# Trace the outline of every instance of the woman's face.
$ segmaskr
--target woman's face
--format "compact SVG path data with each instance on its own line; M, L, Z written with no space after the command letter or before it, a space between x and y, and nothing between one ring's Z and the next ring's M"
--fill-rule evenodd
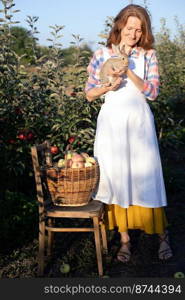
M121 43L124 43L125 45L126 46L133 47L137 44L141 37L142 33L141 20L136 17L132 16L129 16L126 24L121 31Z

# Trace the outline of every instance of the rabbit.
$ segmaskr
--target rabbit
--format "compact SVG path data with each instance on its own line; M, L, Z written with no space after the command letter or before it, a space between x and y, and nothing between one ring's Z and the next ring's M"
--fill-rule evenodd
M118 71L124 70L126 71L128 67L128 57L123 49L124 45L121 50L119 46L120 45L116 45L112 44L112 48L114 52L116 55L116 57L112 57L108 59L108 60L104 62L102 67L100 71L100 82L103 84L108 84L112 85L115 81L118 78L115 76L109 75L109 73L108 73L110 69L111 68Z

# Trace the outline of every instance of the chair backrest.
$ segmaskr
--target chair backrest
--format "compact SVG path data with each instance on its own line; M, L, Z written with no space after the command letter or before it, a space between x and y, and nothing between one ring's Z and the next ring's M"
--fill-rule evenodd
M44 173L44 168L47 166L52 166L52 156L50 150L50 144L47 140L41 144L32 146L31 148L31 152L33 167L34 171L35 179L37 194L37 199L39 203L39 211L41 214L44 210L45 206L46 206L51 203L51 199L45 196L50 194L47 191L47 185L44 179L45 179L43 175Z

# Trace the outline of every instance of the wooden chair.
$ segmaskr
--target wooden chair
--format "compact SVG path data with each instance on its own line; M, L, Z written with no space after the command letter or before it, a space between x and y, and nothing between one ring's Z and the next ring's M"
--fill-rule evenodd
M54 239L54 232L94 232L94 233L97 261L99 277L103 275L103 271L102 254L107 252L107 243L105 227L103 220L104 212L104 207L103 203L95 200L90 201L87 205L74 207L70 206L58 206L54 205L50 199L48 198L48 194L46 182L42 171L43 165L52 166L52 156L50 152L50 145L47 141L42 144L31 147L31 152L35 178L37 194L37 198L39 203L39 240L38 263L38 275L42 276L44 272L44 265L46 245L46 241L45 237L47 231L47 256L51 255ZM56 218L82 218L86 219L88 218L92 220L92 227L84 228L69 228L55 227L55 222L54 222Z

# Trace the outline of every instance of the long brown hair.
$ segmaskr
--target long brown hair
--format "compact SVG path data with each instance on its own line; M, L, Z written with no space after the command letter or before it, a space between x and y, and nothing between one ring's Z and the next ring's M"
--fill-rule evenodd
M142 32L141 38L137 44L137 46L141 47L146 50L153 48L154 38L153 34L152 33L151 23L149 15L145 8L141 6L132 4L127 6L121 10L115 18L114 20L114 24L109 34L109 36L107 40L107 47L111 47L112 44L118 45L120 43L121 39L121 31L126 24L129 17L132 16L136 17L141 20Z

